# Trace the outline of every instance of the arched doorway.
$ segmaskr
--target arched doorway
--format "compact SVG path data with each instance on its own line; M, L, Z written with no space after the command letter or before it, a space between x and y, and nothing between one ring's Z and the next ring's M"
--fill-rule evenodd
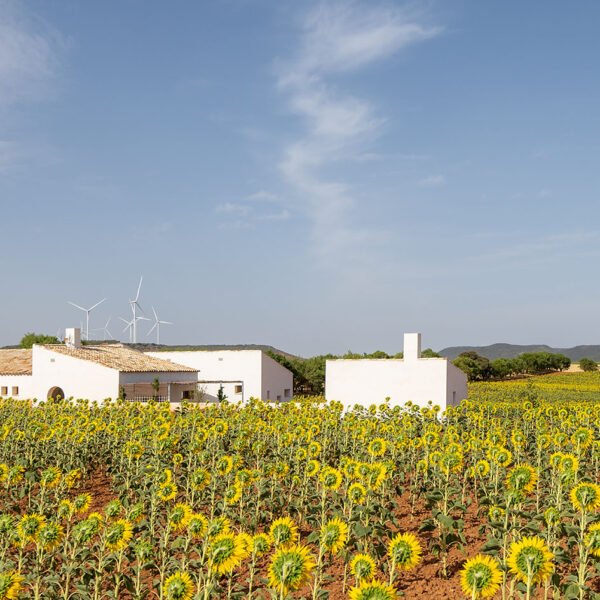
M50 389L47 396L48 400L53 400L64 399L65 397L64 391L59 387L55 386L51 388Z

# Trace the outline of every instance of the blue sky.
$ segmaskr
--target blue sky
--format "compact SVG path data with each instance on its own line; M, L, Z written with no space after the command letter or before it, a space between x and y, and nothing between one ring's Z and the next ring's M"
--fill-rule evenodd
M142 307L176 323L160 332L165 343L268 343L298 354L401 349L403 331L422 331L426 346L504 342L568 345L600 342L598 318L600 239L599 189L600 5L596 2L373 2L303 2L255 0L155 1L0 0L0 198L3 252L0 344L14 343L28 330L51 332L81 320L67 299L87 306L106 296L108 300L92 315L92 328L112 317L110 330L125 339L118 322L143 273Z

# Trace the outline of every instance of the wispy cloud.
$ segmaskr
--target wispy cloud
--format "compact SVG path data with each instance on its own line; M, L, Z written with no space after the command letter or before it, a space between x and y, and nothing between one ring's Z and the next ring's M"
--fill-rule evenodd
M58 54L66 42L60 33L34 15L27 13L21 4L10 0L0 0L0 109L24 101L36 100L47 95L50 90L49 84L58 69Z
M325 167L343 161L356 161L358 157L369 157L363 145L375 137L384 119L376 114L370 103L334 86L332 77L367 67L376 61L386 59L401 49L436 36L441 29L424 25L418 18L398 9L348 3L323 2L305 18L297 51L293 58L279 64L278 89L287 96L290 110L304 119L305 133L285 148L280 167L285 179L296 191L299 209L308 214L314 225L315 250L324 258L329 259L353 245L372 239L377 233L353 225L351 214L355 201L351 188L346 182L329 180L322 173Z
M430 175L422 179L418 182L419 186L424 187L439 187L445 185L446 180L445 176L437 174L439 175Z
M221 224L222 227L231 228L253 227L257 223L269 221L281 221L290 219L293 213L287 208L276 208L282 204L280 197L273 193L262 189L247 196L238 202L223 202L215 206L215 212L221 215L224 220Z

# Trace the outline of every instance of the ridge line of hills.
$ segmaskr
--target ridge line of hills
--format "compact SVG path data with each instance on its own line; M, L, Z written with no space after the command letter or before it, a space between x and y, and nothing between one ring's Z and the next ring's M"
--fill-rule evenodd
M556 348L546 345L520 345L504 343L496 343L485 346L458 346L448 347L438 352L442 356L454 360L459 354L469 351L473 351L482 356L491 360L502 358L515 358L524 353L539 352L557 353L562 354L570 358L572 362L577 362L583 358L589 358L596 361L600 361L600 345L580 345L569 348Z

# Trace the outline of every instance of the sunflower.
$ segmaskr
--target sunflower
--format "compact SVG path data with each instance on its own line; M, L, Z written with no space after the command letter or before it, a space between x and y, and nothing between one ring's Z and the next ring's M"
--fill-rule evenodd
M301 588L310 576L315 566L315 562L307 546L292 544L292 545L281 547L277 549L272 558L268 571L268 576L269 586L273 589L287 595L291 591L295 591Z
M461 572L461 586L466 595L472 598L486 598L493 597L499 588L502 581L502 573L499 565L495 558L485 555L480 554L466 561Z
M245 532L242 532L237 535L238 540L241 545L243 553L243 557L241 558L245 558L251 555L253 551L253 539L251 535Z
M579 461L575 455L568 453L561 453L561 457L558 466L558 468L561 473L577 473L579 469Z
M227 475L232 471L233 467L233 458L228 455L224 455L219 458L216 464L216 470L219 475L223 476Z
M195 588L192 580L189 574L185 572L178 571L167 578L164 583L163 588L164 596L166 600L192 600Z
M192 510L190 506L184 503L177 503L173 508L169 516L169 524L172 529L177 532L183 531L187 526L190 518L192 514Z
M67 499L63 499L59 504L57 510L57 515L59 519L64 520L69 520L73 516L75 512L75 508L74 503Z
M350 563L350 570L352 575L356 578L357 582L364 580L370 580L374 577L376 569L376 564L373 558L367 554L357 554L352 559Z
M59 484L62 476L62 473L60 469L56 467L49 467L42 472L40 480L40 487L48 489L52 489L56 488Z
M320 469L320 465L319 461L315 459L312 459L307 462L305 473L306 472L307 477L311 477L316 476Z
M319 478L323 485L324 489L329 490L337 490L340 486L342 482L342 473L338 470L332 467L324 467L320 473Z
M191 475L190 481L192 489L196 491L201 491L207 487L210 483L211 479L211 475L206 469L202 468L197 468Z
M359 586L352 588L349 592L349 600L396 600L398 596L395 588L390 585L373 580L369 581L363 580Z
M510 547L507 562L510 571L515 575L517 579L529 585L541 582L548 578L553 572L553 566L552 561L555 556L551 553L543 539L533 535L533 537L524 537L519 541L512 543Z
M232 533L221 533L213 538L210 543L208 550L208 555L211 569L220 575L232 572L241 562L245 555L244 553L243 542L239 537Z
M229 518L222 516L213 519L208 523L207 530L207 538L213 538L221 534L228 533L231 531L231 527L230 523Z
M123 511L123 506L119 499L113 499L105 506L104 510L105 514L108 519L116 519Z
M157 498L162 501L165 502L169 501L173 499L177 496L177 488L175 484L171 482L168 482L161 486L157 494Z
M39 532L45 523L45 517L36 513L30 513L32 514L27 514L22 517L17 526L17 534L22 543L24 543L36 541Z
M421 554L422 550L418 539L413 535L409 533L397 533L390 541L388 545L388 555L394 566L402 570L409 570L418 565L421 559Z
M57 548L60 543L61 543L63 534L63 528L58 524L51 522L47 522L39 530L36 541L39 546L45 550L50 552Z
M511 469L507 475L506 480L506 485L510 490L527 494L532 493L534 490L538 480L538 475L536 469L529 465L523 464L518 464Z
M336 517L329 520L321 527L320 540L322 547L333 554L337 554L345 545L348 539L348 525L340 519Z
M387 449L387 443L382 437L377 437L372 440L369 444L367 450L370 456L375 457L379 457L384 455Z
M551 506L544 511L544 519L548 527L556 527L560 522L561 518L561 514L559 510L555 507Z
M224 494L224 500L225 504L231 506L235 505L239 502L242 496L243 489L241 483L234 483L233 485L228 487Z
M484 459L478 461L475 465L475 473L481 478L485 477L489 474L490 470L490 465L488 461Z
M589 429L584 427L580 427L572 434L571 438L571 442L573 445L582 449L587 449L592 443L594 439L593 431Z
M493 449L492 458L497 465L502 467L506 467L510 465L512 461L512 453L508 449L501 447L497 447Z
M260 556L266 553L270 549L271 545L271 541L268 535L263 533L260 533L253 536L252 541L252 553L256 556Z
M363 504L365 501L367 495L367 491L363 484L356 482L351 484L348 488L347 493L348 498L355 504Z
M195 540L201 539L207 531L208 527L208 520L203 514L199 513L192 513L187 520L187 524L188 532L191 538Z
M13 572L0 574L0 599L13 600L17 600L19 597L19 593L21 589L24 578L19 573Z
M275 547L278 547L282 545L297 543L299 540L299 534L297 526L291 518L287 517L284 517L274 520L269 529L269 535Z
M600 485L592 483L584 483L586 482L577 484L570 492L570 496L573 507L577 510L583 512L592 512L600 508Z
M124 519L119 519L107 526L105 533L106 547L112 551L120 551L126 548L133 535L133 528L131 523Z
M79 514L87 512L89 509L91 504L92 498L91 494L87 493L82 493L75 497L73 501L73 505L76 513Z
M590 525L588 529L588 533L584 536L584 544L590 553L592 555L597 558L600 558L600 522L597 522Z

